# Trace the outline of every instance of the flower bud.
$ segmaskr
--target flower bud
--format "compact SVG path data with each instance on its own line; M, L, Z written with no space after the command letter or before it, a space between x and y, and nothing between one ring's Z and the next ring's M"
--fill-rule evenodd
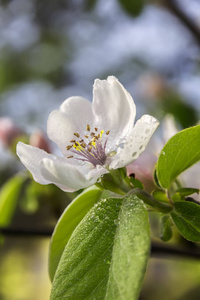
M1 117L0 120L0 142L7 148L11 148L12 146L15 142L20 136L24 135L24 132L16 126L10 118L6 117Z
M147 153L144 153L135 161L131 164L127 166L127 173L129 177L131 173L132 174L135 174L135 178L139 180L143 183L145 187L148 191L152 191L153 188L154 190L153 175L153 170L157 159L156 156L151 153L145 152Z
M32 146L37 147L44 150L49 153L51 153L50 144L43 132L39 130L36 130L30 137L29 144Z

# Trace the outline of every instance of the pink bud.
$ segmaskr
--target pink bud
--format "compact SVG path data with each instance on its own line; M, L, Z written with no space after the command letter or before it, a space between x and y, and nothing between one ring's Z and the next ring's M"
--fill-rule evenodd
M11 119L6 117L2 117L1 119L0 117L0 142L7 148L9 148L14 142L17 138L18 137L24 134L24 133L21 129L17 128Z
M51 153L50 145L48 140L42 131L38 130L36 130L30 137L29 144L35 147L37 147L44 150L49 153Z
M149 152L144 152L140 157L131 164L127 166L127 174L129 175L133 173L134 175L135 173L135 178L140 180L144 185L147 190L150 191L153 189L154 189L153 176L154 167L157 159L156 156Z

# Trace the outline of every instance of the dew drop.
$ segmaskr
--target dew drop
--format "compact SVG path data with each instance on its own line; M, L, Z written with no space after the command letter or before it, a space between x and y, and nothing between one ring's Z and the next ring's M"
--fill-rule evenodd
M115 219L114 222L115 225L118 225L119 223L119 219Z
M134 152L132 155L132 157L135 157L137 154L137 152Z
M147 135L150 131L150 129L146 129L145 132Z

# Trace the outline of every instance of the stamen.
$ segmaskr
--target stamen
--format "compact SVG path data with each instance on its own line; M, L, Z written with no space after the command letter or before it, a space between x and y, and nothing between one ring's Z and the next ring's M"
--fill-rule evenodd
M104 130L100 130L96 127L93 128L94 131L91 132L91 128L89 124L87 124L86 129L89 133L84 135L84 138L80 137L80 133L76 132L74 134L77 138L81 138L79 140L73 139L70 141L71 145L66 146L67 151L68 150L75 155L71 155L67 157L69 158L73 158L84 162L88 162L94 165L95 166L100 165L104 166L105 163L107 158L105 151L106 151L106 146L108 138L107 136L106 139L102 139L104 132ZM111 132L107 130L106 135L107 135ZM87 142L83 138L88 139Z
M66 147L68 151L69 150L72 148L72 145L69 145Z
M101 138L104 132L104 130L101 130L100 133L100 138Z
M75 136L79 138L80 137L79 133L74 133Z

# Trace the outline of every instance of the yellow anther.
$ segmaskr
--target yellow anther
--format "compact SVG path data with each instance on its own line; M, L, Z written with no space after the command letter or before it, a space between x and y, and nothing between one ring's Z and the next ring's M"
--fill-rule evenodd
M71 143L75 143L77 141L75 140L70 140Z
M107 135L111 132L109 131L107 131L106 134Z
M89 138L89 135L86 135L83 137L88 138Z
M93 142L91 143L93 147L94 146L96 149L96 142Z
M78 142L83 143L85 141L82 139Z
M88 146L88 151L91 152L92 148L92 146L90 146L89 148Z
M98 129L98 128L96 127L94 128L97 133Z
M96 133L92 132L89 134L93 137L96 135L94 134Z
M104 130L101 130L100 133L100 138L101 138L104 132Z
M79 133L74 133L75 136L79 138L80 137Z
M65 148L68 150L69 150L73 147L70 145L69 145Z
M66 158L73 158L73 155L69 156Z
M77 147L80 146L79 142L75 142L75 146Z
M86 130L89 131L90 131L90 125L87 124Z
M100 134L99 133L96 137L98 140L100 138Z
M83 143L80 145L84 148L86 148L86 144L84 143Z

